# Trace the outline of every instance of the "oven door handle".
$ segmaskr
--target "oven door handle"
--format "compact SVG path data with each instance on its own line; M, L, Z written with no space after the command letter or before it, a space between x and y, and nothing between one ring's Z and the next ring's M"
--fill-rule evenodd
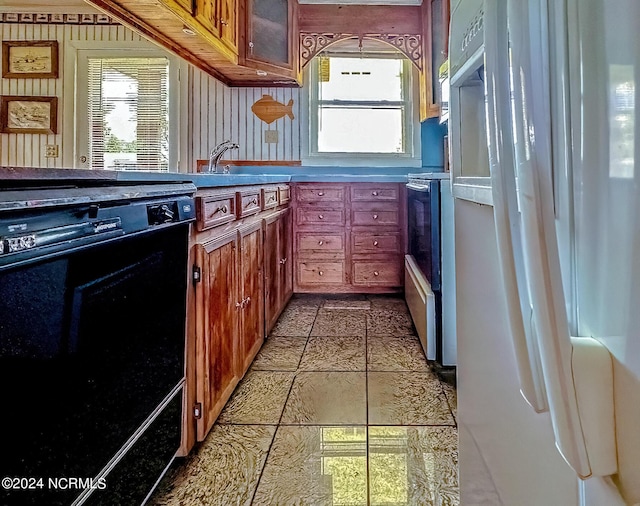
M407 189L422 192L429 192L431 188L427 185L418 185L413 183L409 183L406 185Z

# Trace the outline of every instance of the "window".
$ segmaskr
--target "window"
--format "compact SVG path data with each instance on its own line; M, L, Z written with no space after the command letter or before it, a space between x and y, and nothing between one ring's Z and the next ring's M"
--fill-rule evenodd
M95 169L122 170L167 171L176 165L172 159L173 151L170 146L170 128L170 60L165 56L120 54L107 56L97 51L81 51L78 60L78 129L77 150L79 166Z
M390 161L394 159L404 164L420 155L414 141L414 126L415 116L412 87L412 65L407 59L380 53L361 55L345 53L316 58L312 61L309 78L309 106L310 114L309 159L329 159L350 161L359 160Z

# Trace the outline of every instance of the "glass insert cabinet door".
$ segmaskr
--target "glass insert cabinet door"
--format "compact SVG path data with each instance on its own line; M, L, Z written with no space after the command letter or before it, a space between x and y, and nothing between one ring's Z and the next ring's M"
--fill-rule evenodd
M262 63L280 68L293 69L293 55L292 36L296 31L295 21L294 2L290 0L248 0L247 5L247 35L246 60Z

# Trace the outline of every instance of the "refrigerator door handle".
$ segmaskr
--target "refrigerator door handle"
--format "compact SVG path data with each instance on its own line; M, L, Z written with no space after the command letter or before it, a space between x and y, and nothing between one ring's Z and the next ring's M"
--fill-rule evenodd
M570 338L560 266L555 226L551 157L549 113L548 62L546 11L547 0L534 0L527 2L508 0L509 29L512 35L513 103L518 191L522 222L524 260L552 423L557 447L563 457L581 478L610 475L617 472L615 433L612 360L609 351L594 338Z
M498 0L485 0L484 11L484 24L485 50L487 134L494 214L499 260L506 297L508 323L515 354L521 394L536 412L548 411L546 395L532 317L532 312L523 264L519 213L517 201L510 111L509 56L506 6L502 2L499 9Z

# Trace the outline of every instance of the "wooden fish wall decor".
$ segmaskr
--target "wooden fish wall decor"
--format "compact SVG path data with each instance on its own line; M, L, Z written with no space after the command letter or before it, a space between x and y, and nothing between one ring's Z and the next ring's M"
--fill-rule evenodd
M292 120L294 119L293 108L293 99L289 100L288 104L283 104L277 101L271 95L263 95L262 98L254 103L251 108L252 112L261 120L269 124L287 115Z

